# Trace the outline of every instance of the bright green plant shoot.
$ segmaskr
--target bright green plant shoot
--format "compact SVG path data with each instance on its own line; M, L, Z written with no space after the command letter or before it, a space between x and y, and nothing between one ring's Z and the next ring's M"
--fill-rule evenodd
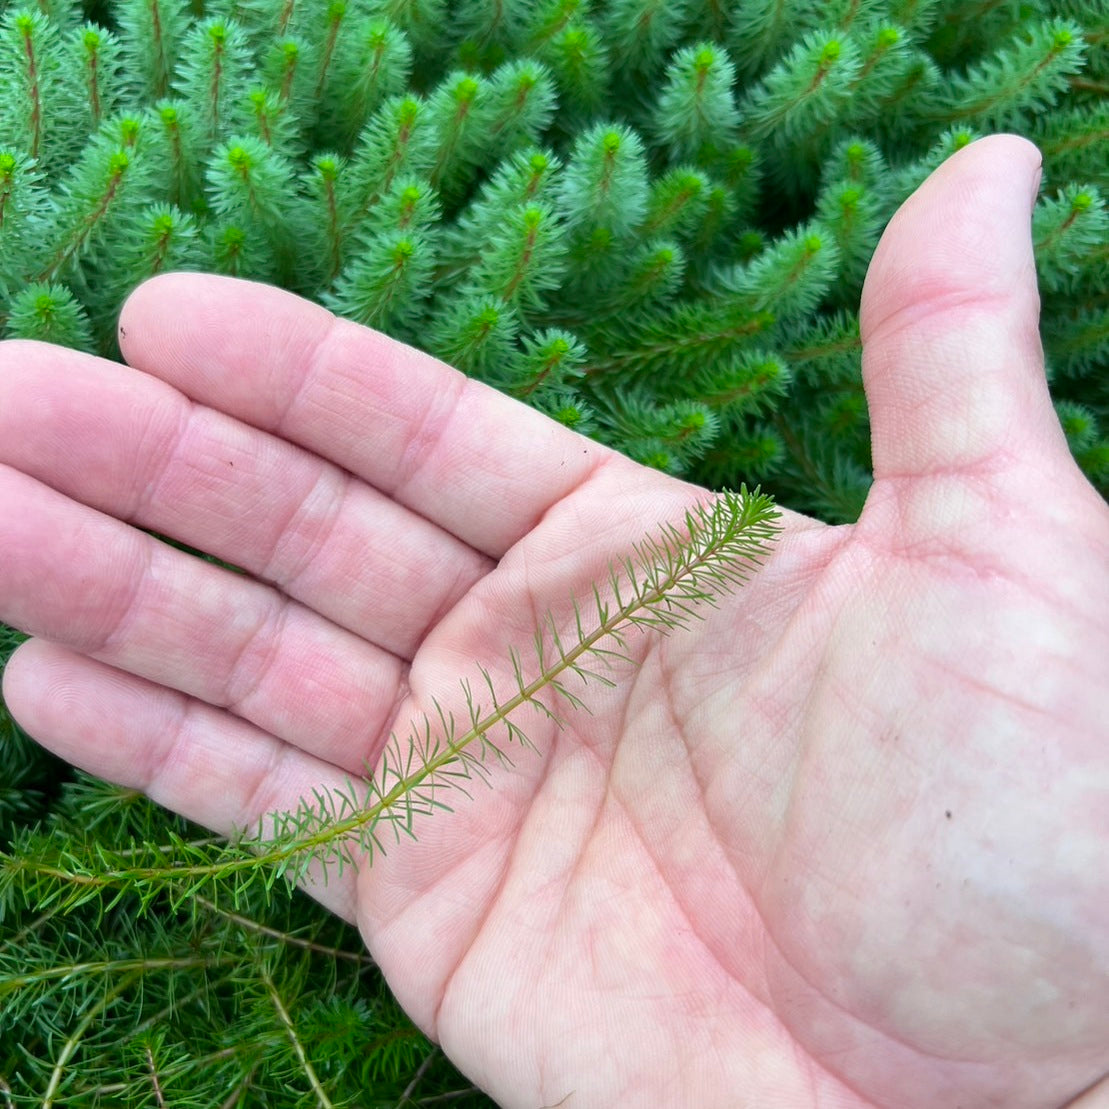
M607 582L593 585L587 605L574 598L570 626L562 629L549 613L535 631L529 665L517 648L509 648L512 678L508 691L499 689L488 668L478 666L485 689L480 696L467 679L462 682L466 715L461 721L435 701L433 713L416 722L408 735L393 733L378 766L340 791L320 791L290 812L270 814L258 830L228 843L174 841L169 844L143 844L118 855L99 846L84 859L70 841L63 857L52 860L47 843L17 842L11 854L0 854L0 901L16 895L32 903L76 905L112 890L138 894L146 905L154 895L167 889L176 905L216 882L238 902L257 880L270 887L279 876L294 881L337 867L369 864L391 839L418 834L419 820L451 807L452 795L476 779L495 786L490 775L498 762L507 760L506 747L534 748L518 718L528 708L561 725L559 709L586 707L568 680L612 686L616 665L631 665L628 637L636 629L663 634L688 626L702 604L712 604L744 583L767 555L780 516L770 496L741 487L739 493L727 492L687 513L682 527L665 525L657 536L641 539L631 554L611 564ZM0 997L14 985L0 979Z

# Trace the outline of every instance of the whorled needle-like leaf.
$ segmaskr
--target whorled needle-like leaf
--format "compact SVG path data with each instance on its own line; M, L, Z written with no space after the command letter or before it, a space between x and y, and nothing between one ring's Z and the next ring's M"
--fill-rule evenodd
M461 682L466 714L460 719L436 700L432 713L416 722L406 737L392 734L374 772L339 789L317 790L291 811L269 814L256 833L213 849L178 840L169 855L161 845L143 845L114 860L98 846L95 859L81 860L69 849L52 866L40 844L34 853L0 856L0 891L10 883L37 885L40 903L80 903L101 890L126 888L145 897L164 887L176 901L216 881L231 891L264 873L267 887L279 880L319 879L350 865L364 865L402 836L414 836L418 821L450 806L456 795L467 796L472 782L489 783L495 764L510 762L504 745L533 746L519 722L520 710L528 707L561 724L553 704L580 710L586 706L567 682L614 684L610 675L615 662L630 662L626 635L633 629L669 634L699 617L698 606L711 605L746 582L766 555L778 529L778 511L769 495L744 488L724 493L687 512L682 526L667 524L611 566L607 582L591 586L589 617L575 598L572 623L562 627L549 612L534 632L532 669L515 646L508 651L512 682L509 696L499 691L488 669L478 667L485 688L481 699L469 681ZM141 865L144 846L152 865Z

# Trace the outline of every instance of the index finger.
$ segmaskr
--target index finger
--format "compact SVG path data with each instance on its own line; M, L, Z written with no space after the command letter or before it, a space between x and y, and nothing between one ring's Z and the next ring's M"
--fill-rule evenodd
M297 443L347 469L473 547L497 558L532 528L552 505L582 485L605 462L632 468L635 464L415 349L355 323L335 317L325 309L280 288L216 275L177 273L155 277L134 291L122 310L119 327L120 347L129 364L168 382L193 399Z

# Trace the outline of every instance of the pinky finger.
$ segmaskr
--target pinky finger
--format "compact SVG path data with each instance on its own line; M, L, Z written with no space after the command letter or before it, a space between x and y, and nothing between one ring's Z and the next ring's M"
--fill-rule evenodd
M124 672L44 640L33 639L16 649L3 673L3 696L13 716L30 735L58 756L92 774L147 794L152 800L224 836L256 826L269 812L294 810L301 799L317 790L343 790L348 776L341 769L291 746L240 718L168 688ZM341 875L305 887L312 896L331 911L351 922L355 921L355 874L346 868Z

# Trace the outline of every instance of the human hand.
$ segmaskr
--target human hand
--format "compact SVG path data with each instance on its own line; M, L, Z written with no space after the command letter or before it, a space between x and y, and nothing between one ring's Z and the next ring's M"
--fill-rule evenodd
M750 584L686 633L637 640L639 669L557 730L531 731L539 749L373 864L310 892L358 926L401 1002L458 1066L506 1106L1050 1107L1075 1097L1109 1071L1109 918L1105 661L1109 654L1109 512L1072 463L1045 387L1028 225L1039 156L1024 140L996 136L957 153L907 202L886 231L868 276L861 317L876 480L858 525L832 528L790 513L772 557ZM321 786L338 786L479 662L495 667L547 607L583 590L656 521L678 519L704 492L633 464L423 356L274 288L207 276L171 274L140 287L121 315L121 348L134 370L38 343L0 346L0 617L39 636L16 651L3 678L7 704L28 731L65 758L223 832L251 825ZM240 577L155 542L130 524L168 534L248 569Z

